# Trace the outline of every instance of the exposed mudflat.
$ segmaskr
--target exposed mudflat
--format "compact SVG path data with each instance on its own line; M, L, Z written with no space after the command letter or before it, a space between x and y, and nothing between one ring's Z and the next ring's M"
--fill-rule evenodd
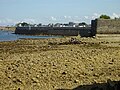
M30 39L22 40L7 42L0 42L0 90L45 90L66 89L73 89L79 86L85 85L87 88L87 85L91 85L95 83L105 83L109 80L110 81L120 81L120 35L102 35L98 34L96 38L91 38L69 37L62 38L46 39ZM91 89L94 90L98 90L96 89ZM98 89L101 90L103 89Z

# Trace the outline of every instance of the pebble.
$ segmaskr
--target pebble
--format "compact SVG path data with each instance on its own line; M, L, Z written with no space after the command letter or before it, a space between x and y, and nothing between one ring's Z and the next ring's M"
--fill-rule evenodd
M79 83L79 80L74 80L74 83Z
M32 78L33 83L38 83L40 81L36 78Z
M30 63L31 66L35 64L31 63Z
M66 75L68 73L66 72L62 72L63 75Z
M36 78L39 78L41 76L37 75Z

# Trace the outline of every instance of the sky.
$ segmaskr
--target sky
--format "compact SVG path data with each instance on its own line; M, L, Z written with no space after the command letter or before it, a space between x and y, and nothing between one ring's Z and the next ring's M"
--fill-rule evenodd
M41 23L45 24L52 23L63 23L74 22L78 23L79 22L83 22L90 23L91 21L92 20L99 17L101 14L105 14L110 16L111 18L120 17L120 0L0 0L0 26L5 25L14 25L17 23L21 22L25 22L33 24L37 24Z

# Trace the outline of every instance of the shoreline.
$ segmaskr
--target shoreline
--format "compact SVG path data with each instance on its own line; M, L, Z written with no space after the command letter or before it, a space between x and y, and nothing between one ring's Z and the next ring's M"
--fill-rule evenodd
M4 26L0 26L0 30L11 31L15 31L15 28L17 27L10 27Z

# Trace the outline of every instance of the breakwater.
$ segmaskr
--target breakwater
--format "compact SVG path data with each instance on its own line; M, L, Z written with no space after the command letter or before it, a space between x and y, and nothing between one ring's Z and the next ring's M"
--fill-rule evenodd
M39 34L44 35L54 35L69 36L76 36L80 35L82 37L90 37L95 36L96 32L95 34L96 31L92 30L91 27L85 27L87 28L83 27L16 27L15 33L18 34L24 34L35 35Z

